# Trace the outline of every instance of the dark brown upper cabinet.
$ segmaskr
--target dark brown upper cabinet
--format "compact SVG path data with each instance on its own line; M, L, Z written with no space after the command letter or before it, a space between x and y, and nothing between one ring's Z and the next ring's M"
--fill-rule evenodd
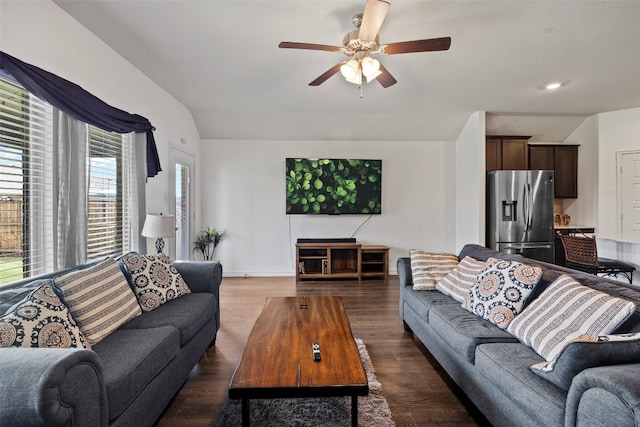
M554 145L539 145L531 144L529 147L529 169L534 170L555 170L555 175L554 192L556 198L577 198L578 192L578 145L570 145L566 144Z
M527 170L529 166L528 155L529 157L528 142L530 136L514 136L486 135L486 171L499 170Z

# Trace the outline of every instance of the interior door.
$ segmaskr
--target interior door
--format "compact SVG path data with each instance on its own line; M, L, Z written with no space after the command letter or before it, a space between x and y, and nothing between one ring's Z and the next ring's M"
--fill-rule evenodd
M640 152L621 153L620 176L620 207L621 233L640 233Z
M174 211L176 219L175 259L180 260L189 260L191 254L194 217L194 205L192 183L192 178L194 171L194 161L193 156L174 147L171 147L171 199L174 203Z

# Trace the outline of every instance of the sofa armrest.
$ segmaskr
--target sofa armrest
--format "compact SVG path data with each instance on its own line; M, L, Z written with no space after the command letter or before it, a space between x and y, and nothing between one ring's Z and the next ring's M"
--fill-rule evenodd
M567 396L565 418L566 427L593 425L640 426L640 364L628 364L597 367L586 369L574 377Z
M108 426L108 412L106 391L101 368L97 355L93 351L85 349L55 349L5 348L0 351L0 426L64 426L75 425Z
M401 289L404 287L413 285L413 282L411 268L411 261L409 257L402 257L397 259L397 272L399 279Z
M219 262L203 261L199 262L191 261L174 261L172 264L182 276L192 292L207 292L212 293L218 297L219 293L219 288L222 278L222 266Z

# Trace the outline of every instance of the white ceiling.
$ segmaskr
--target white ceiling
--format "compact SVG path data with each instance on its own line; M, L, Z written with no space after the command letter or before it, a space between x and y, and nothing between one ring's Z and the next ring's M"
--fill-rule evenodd
M533 141L561 141L588 115L640 106L640 1L491 1L479 0L436 1L394 0L380 31L381 43L449 36L453 37L450 51L377 56L399 83L384 90L376 81L364 86L362 100L357 86L346 82L338 73L317 88L307 84L346 56L340 53L277 48L280 40L340 45L343 35L354 29L350 18L363 11L365 0L199 0L54 0L54 1L192 111L202 139L271 139L316 140L336 139L454 141L473 111L488 111L487 133L533 135ZM543 91L540 86L555 79L566 84L556 92Z

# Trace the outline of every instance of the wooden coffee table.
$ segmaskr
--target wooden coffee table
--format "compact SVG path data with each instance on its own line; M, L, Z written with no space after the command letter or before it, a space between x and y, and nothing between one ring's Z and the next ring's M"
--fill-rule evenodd
M249 399L297 398L344 396L351 396L352 408L352 425L357 426L357 396L366 396L369 390L366 373L340 297L325 296L293 297L268 298L252 330L238 366L232 378L229 388L229 399L242 399L242 426L249 426ZM312 355L312 345L315 341L320 344L321 361L314 361Z

